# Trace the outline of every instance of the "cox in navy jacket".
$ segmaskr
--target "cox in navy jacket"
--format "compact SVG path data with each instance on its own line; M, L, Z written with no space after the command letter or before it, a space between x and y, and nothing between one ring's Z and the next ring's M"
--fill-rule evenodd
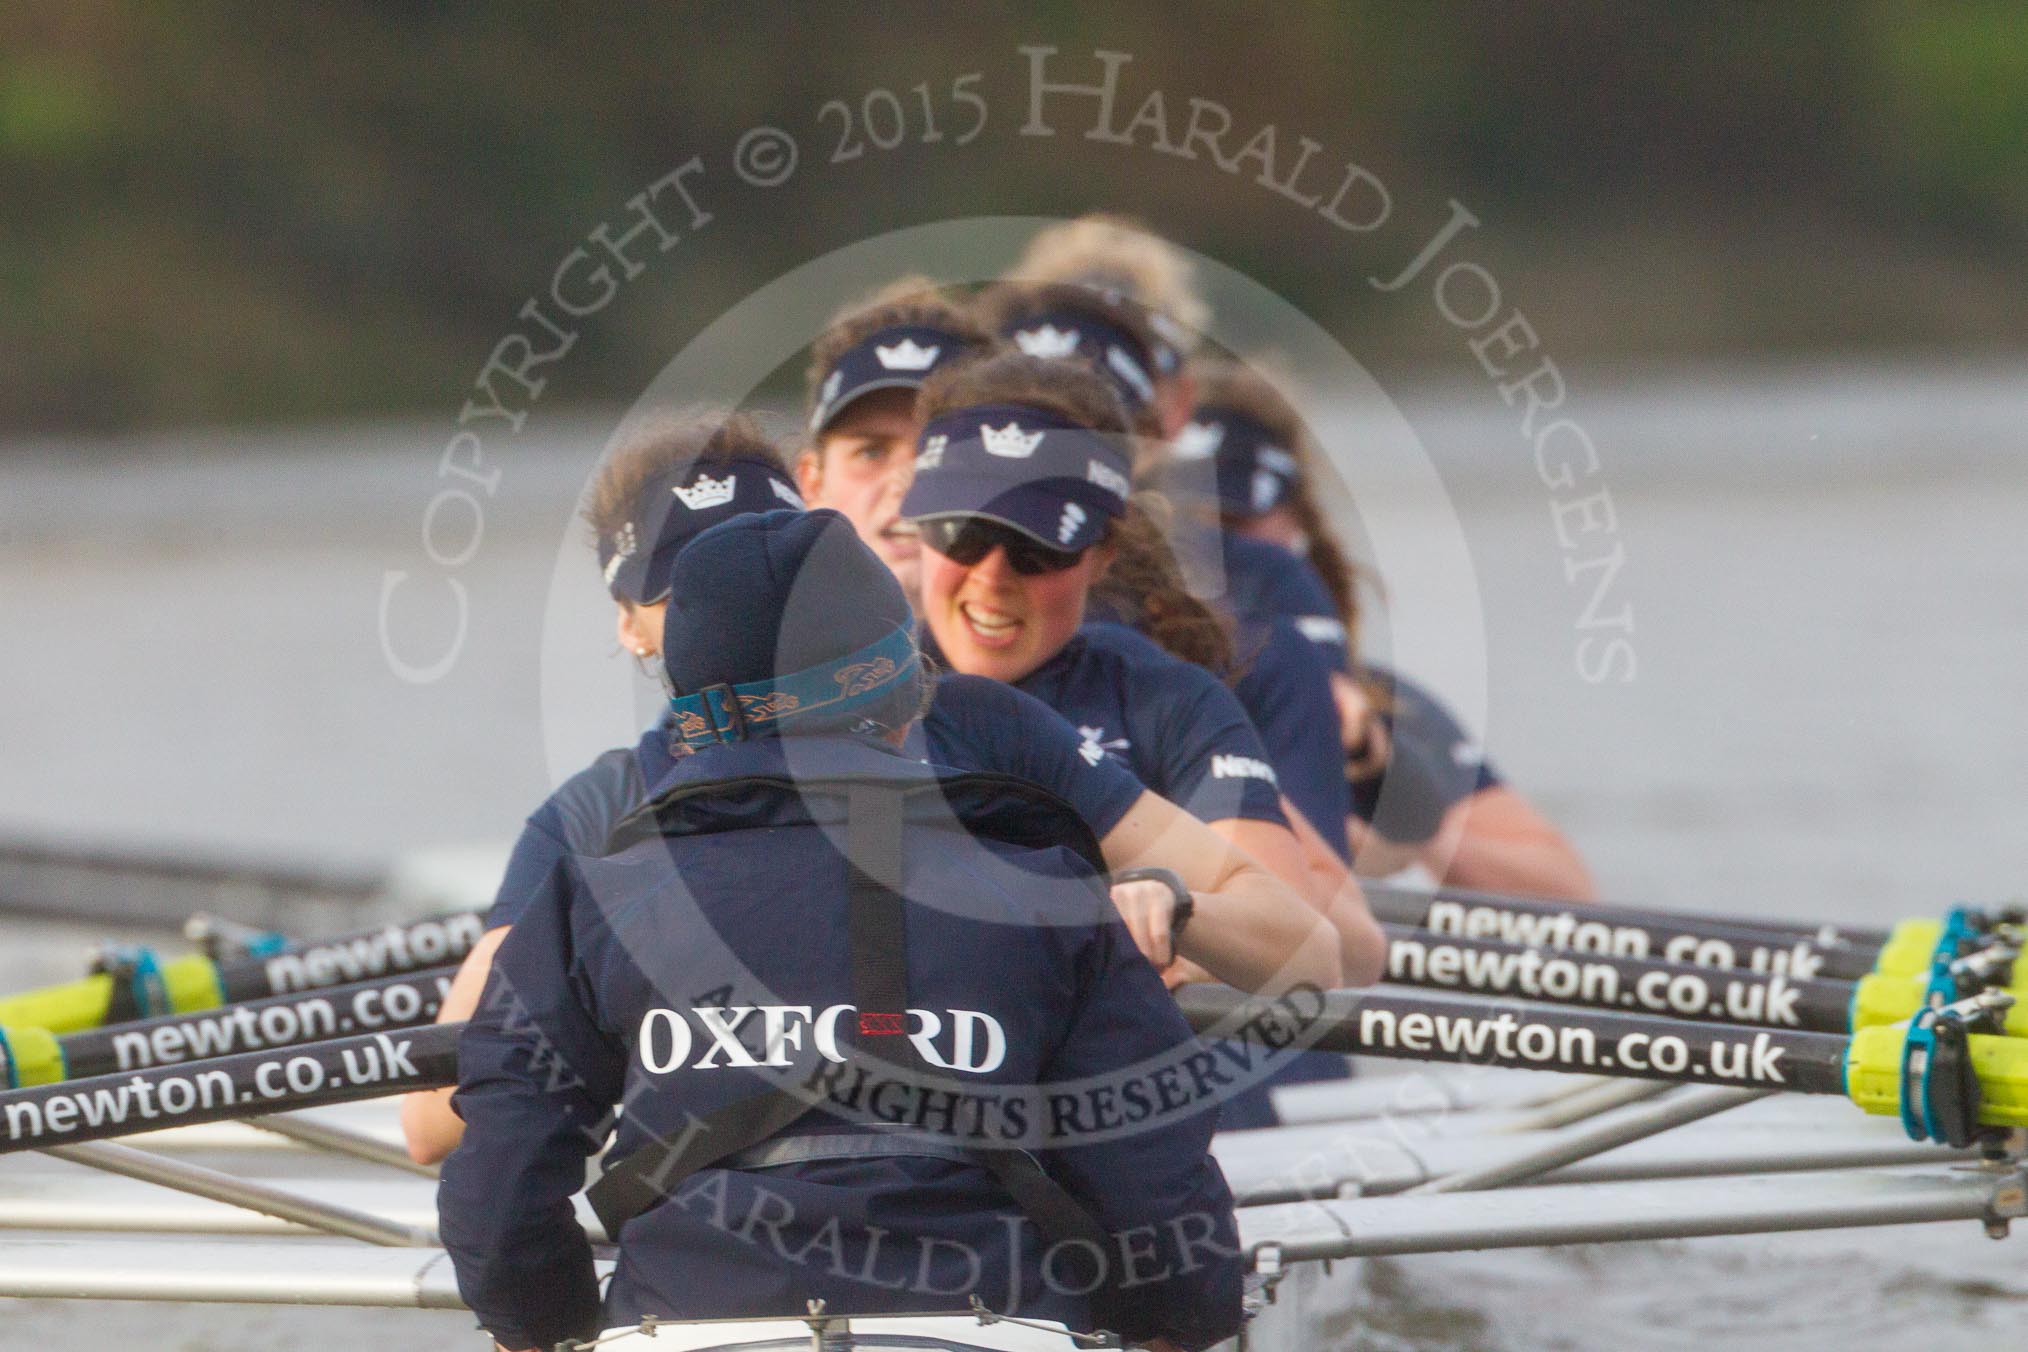
M827 832L835 800L716 792L686 797L684 833L652 836L602 859L567 858L562 885L541 890L501 948L486 998L461 1041L458 1107L469 1129L443 1171L439 1213L463 1294L494 1336L510 1347L537 1346L652 1314L688 1318L796 1315L815 1297L837 1313L966 1308L974 1294L996 1309L1200 1349L1239 1327L1241 1266L1229 1190L1207 1151L1214 1117L1188 1066L1201 1052L1153 970L1141 958L1086 861L1067 849L1001 843L1036 838L1032 790L1003 811L989 803L954 821L939 794L917 795L903 833L907 989L915 1043L949 1089L915 1095L858 1075L838 1032L852 1005L846 866ZM618 1268L600 1311L589 1246L569 1203L618 1103L623 1102L613 1159L777 1083L753 1062L770 1060L830 1095L784 1133L834 1138L898 1127L938 1132L965 1146L1022 1146L1117 1239L1097 1294L1077 1295L1091 1275L1050 1247L985 1166L963 1159L905 1153L700 1171L620 1230ZM709 748L674 764L652 793L753 776L874 776L917 783L939 773L868 739L840 735L780 738ZM1058 828L1074 821L1065 807L1043 804Z

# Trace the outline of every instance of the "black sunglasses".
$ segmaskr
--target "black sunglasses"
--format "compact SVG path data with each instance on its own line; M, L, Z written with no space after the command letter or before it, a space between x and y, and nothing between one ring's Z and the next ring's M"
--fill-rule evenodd
M930 549L962 566L971 567L987 557L996 547L1003 549L1009 565L1019 575L1032 576L1063 571L1077 564L1084 552L1059 550L1044 545L1015 528L981 517L952 516L921 520L917 524L922 541Z

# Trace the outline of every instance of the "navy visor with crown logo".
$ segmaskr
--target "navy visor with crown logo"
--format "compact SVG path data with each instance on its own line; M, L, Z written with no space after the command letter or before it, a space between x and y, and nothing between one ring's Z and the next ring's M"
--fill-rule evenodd
M743 514L806 506L791 480L779 466L747 455L701 466L694 462L673 468L650 480L637 496L631 516L618 530L596 541L601 570L613 598L638 604L655 604L668 598L674 557L689 540L712 526Z
M1139 336L1097 312L1067 303L1040 310L1004 326L1004 336L1026 355L1040 358L1082 361L1106 378L1133 412L1148 408L1154 402L1153 356Z
M968 340L930 325L902 324L881 329L846 350L838 358L819 387L808 425L812 434L822 434L856 399L882 389L919 389L932 372L963 354Z
M1263 515L1285 502L1297 485L1301 470L1294 452L1281 445L1271 430L1245 412L1208 403L1199 407L1171 443L1172 477L1194 477L1192 463L1212 462L1220 511L1231 517L1249 518Z
M1124 437L1097 432L1051 411L1021 404L994 404L961 409L940 416L926 426L919 441L913 481L903 505L903 515L914 520L958 516L981 517L1014 528L1052 550L1074 552L1088 548L1102 536L1107 522L1123 513L1131 490L1129 449Z

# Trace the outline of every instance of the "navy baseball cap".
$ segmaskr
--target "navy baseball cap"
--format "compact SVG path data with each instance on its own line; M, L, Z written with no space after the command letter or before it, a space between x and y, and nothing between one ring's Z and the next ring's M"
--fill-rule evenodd
M1078 304L1072 297L1030 311L1003 325L1003 335L1029 357L1083 361L1105 377L1131 409L1137 412L1152 405L1155 395L1154 378L1150 372L1156 358L1139 334L1098 311ZM1125 302L1097 293L1116 304Z
M934 371L963 355L972 340L927 324L899 324L878 330L840 354L819 387L808 425L812 435L821 434L848 406L863 396L882 389L919 389Z
M1265 425L1240 410L1208 404L1199 407L1171 443L1171 455L1179 468L1208 461L1213 465L1220 510L1227 515L1246 518L1264 515L1288 499L1300 479L1300 465L1293 451L1277 443L1277 438Z
M664 620L663 661L672 690L672 728L692 746L781 732L847 726L904 682L921 678L910 603L888 567L861 541L848 519L834 510L750 513L715 525L684 544L673 562L669 607Z
M919 440L914 479L903 505L903 516L913 519L959 516L980 517L1012 527L1052 550L1078 552L1098 542L1108 521L1124 513L1129 493L1131 457L1124 437L1097 432L1052 411L1021 404L990 404L955 410L930 421Z
M615 532L596 541L602 571L613 598L640 604L655 604L670 595L670 570L677 553L695 536L713 526L739 516L789 507L801 510L805 503L784 470L768 461L747 454L703 465L694 461L671 468L648 482L639 494L628 520Z

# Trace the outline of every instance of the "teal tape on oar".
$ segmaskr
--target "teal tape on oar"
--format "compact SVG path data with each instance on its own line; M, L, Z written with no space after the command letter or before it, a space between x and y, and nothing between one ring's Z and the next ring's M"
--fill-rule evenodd
M106 1021L113 1022L159 1017L173 1011L161 961L152 948L144 945L110 944L102 948L93 969L110 977L115 984L113 1001L107 1012Z

